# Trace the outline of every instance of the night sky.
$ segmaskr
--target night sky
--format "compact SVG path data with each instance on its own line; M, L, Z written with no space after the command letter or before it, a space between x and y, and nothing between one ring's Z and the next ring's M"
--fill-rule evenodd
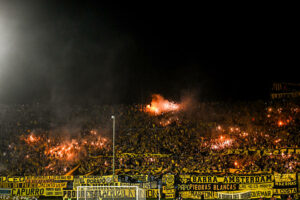
M101 5L96 1L16 1L0 0L0 104L45 102L125 104L130 103L145 103L154 92L172 99L179 99L184 93L193 93L200 100L247 100L268 99L273 82L299 82L299 76L296 72L299 67L298 51L299 45L299 34L296 14L279 6L275 8L271 6L242 6L238 9L231 6L186 4L158 4L150 2L143 4L131 4L127 3L106 5Z

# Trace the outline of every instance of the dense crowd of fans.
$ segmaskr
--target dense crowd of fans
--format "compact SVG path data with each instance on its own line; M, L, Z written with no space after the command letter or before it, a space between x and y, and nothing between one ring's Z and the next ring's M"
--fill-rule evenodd
M273 154L271 150L286 148L298 148L300 143L299 132L300 106L294 101L259 102L219 103L199 103L188 109L156 115L145 112L145 106L141 105L129 106L120 105L116 106L53 106L37 104L33 105L0 105L0 162L0 175L40 175L73 173L74 174L96 174L100 175L112 173L112 126L111 115L116 115L116 174L146 174L159 175L167 173L179 174L184 173L226 173L230 172L241 173L269 172L273 171L282 173L291 172L299 172L299 154L293 153L285 153Z

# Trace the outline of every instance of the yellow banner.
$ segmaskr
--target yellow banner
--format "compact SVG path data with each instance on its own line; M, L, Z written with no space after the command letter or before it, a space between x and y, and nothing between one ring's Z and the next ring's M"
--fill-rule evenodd
M168 186L168 188L175 186L174 185L175 176L170 174L167 174L163 176L162 179L162 183Z
M248 198L254 199L261 198L259 197L266 198L271 198L273 194L273 189L258 189L254 190L249 191L249 190L231 191L230 192L228 191L218 192L218 196L219 198L232 199L250 199Z
M251 191L251 198L261 198L259 197L266 198L271 198L273 194L273 189L267 189L263 190L259 190Z
M175 176L170 174L165 174L165 176L164 174L162 178L163 190L164 195L165 193L165 198L167 199L171 199L175 198L176 190L175 192L174 186L175 180Z
M152 185L151 184L150 182L144 183L140 182L142 183L126 183L118 182L118 186L138 186L139 188L150 189L155 188L151 186L154 186ZM155 183L154 187L155 185L157 188L157 183Z
M114 188L113 190L109 188L102 188L101 190L98 188L89 188L89 189L85 191L85 190L78 191L77 196L78 194L78 198L84 198L88 197L89 199L93 199L98 198L96 199L103 198L125 198L123 199L130 198L135 198L136 196L136 188L127 189L121 188ZM140 192L138 195L142 195ZM140 196L140 198L143 198L143 196ZM146 195L146 194L147 193L143 194Z
M296 187L294 188L287 188L273 189L273 193L276 194L293 194L297 193L297 188Z
M58 183L54 182L38 183L34 183L28 182L30 183L24 182L3 182L5 183L0 183L0 188L66 188L67 186L67 182L62 182Z
M158 193L158 189L148 189L146 192L146 198L153 198L157 199L159 194Z
M222 183L233 183L250 184L265 183L269 183L273 182L273 176L270 174L266 175L248 175L228 176L222 177L223 179Z
M272 189L274 187L274 183L263 183L259 184L239 184L239 190L252 190L267 189Z
M111 175L107 175L109 176L79 176L78 178L74 178L73 187L74 188L78 187L79 186L119 186L120 184L118 181L118 176L115 176L115 180L113 182L113 176Z
M21 185L25 183L11 182L0 182L0 188L22 188L22 186Z
M39 182L38 187L53 188L66 188L67 186L67 182L63 182L59 183L40 183Z
M14 196L37 196L35 197L41 196L45 194L45 188L35 188L37 189L31 188L13 188L11 191L11 195Z
M179 175L179 178L180 182L185 183L214 183L223 182L224 178L224 177L213 176L209 176L193 175Z
M71 181L75 178L72 176L25 176L25 180L29 181L44 180L52 180L67 181Z
M138 182L147 182L148 180L148 175L126 175L126 176L131 178L137 181Z
M63 196L63 189L61 188L45 188L45 192L44 196Z
M217 195L219 199L251 199L251 191L247 191L244 190L240 191L233 191L229 192L229 191L218 192Z
M192 175L180 175L179 178L180 182L183 183L231 183L249 184L266 183L272 183L273 181L273 175L271 174L268 174L264 175L239 175L219 176L212 176Z
M235 183L203 183L205 184L199 183L201 184L179 184L177 185L177 189L180 191L235 191L239 189L239 184ZM254 185L256 184L251 184Z
M182 198L195 199L201 199L202 194L204 197L204 199L215 199L217 198L216 193L215 193L211 191L182 191L178 193L180 194Z
M11 195L14 196L33 196L37 197L42 196L63 196L63 189L61 188L15 188L11 189Z
M175 193L175 189L166 189L166 188L164 185L163 188L162 192L166 194L169 193Z
M296 186L297 184L296 173L290 174L279 174L275 173L274 176L275 182L275 186Z
M113 180L113 175L109 175L107 176L79 176L79 178L75 178L74 181L74 182L78 182L82 184L104 184L108 183L117 182L118 180L118 176L115 176L115 180Z
M25 177L11 177L3 176L1 177L0 178L0 182L24 182L25 181Z
M175 193L173 194L169 193L171 194L165 194L165 198L168 199L174 199L175 197Z
M70 181L74 179L74 177L72 176L54 176L54 180L68 181Z
M300 173L298 173L298 191L300 191Z
M63 193L63 198L77 198L77 191L75 190L64 190Z
M73 180L73 176L33 176L17 177L13 177L3 176L1 177L0 178L0 182L12 183L23 182L37 182L35 183L42 182L61 181L71 181Z

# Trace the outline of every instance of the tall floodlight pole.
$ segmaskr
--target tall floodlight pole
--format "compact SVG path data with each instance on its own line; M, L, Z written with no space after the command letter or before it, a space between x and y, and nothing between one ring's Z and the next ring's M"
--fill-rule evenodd
M111 117L113 120L113 182L114 184L115 176L115 117L113 114Z

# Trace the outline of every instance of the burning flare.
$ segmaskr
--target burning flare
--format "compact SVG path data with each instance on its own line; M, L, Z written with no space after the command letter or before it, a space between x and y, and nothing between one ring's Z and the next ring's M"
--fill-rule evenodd
M101 136L101 134L98 134L96 130L91 130L89 134L87 134L69 139L49 135L45 134L39 134L39 135L32 133L28 135L23 135L19 138L27 143L26 144L30 147L32 147L33 153L36 151L43 153L47 162L47 166L43 167L46 171L53 172L56 170L62 169L64 174L68 168L65 167L71 167L75 163L79 161L83 156L87 156L91 152L96 152L109 151L110 149L109 142L107 138ZM24 155L25 159L32 159L34 154L27 153L29 154ZM13 148L13 146L9 144L9 148ZM64 166L64 168L60 167Z
M29 137L22 138L26 143L31 144L35 143L40 141L40 137L37 136L33 133L32 133L27 136Z
M56 146L52 146L47 150L49 151L45 151L45 155L51 156L56 158L59 159L71 160L74 159L75 156L76 158L79 151L81 148L76 140L73 139L71 142L66 141L62 144Z
M151 104L147 105L146 108L146 112L151 113L149 114L159 115L165 112L177 111L181 109L181 105L174 102L169 101L165 99L160 95L158 94L154 94L153 96L152 94L152 99Z

